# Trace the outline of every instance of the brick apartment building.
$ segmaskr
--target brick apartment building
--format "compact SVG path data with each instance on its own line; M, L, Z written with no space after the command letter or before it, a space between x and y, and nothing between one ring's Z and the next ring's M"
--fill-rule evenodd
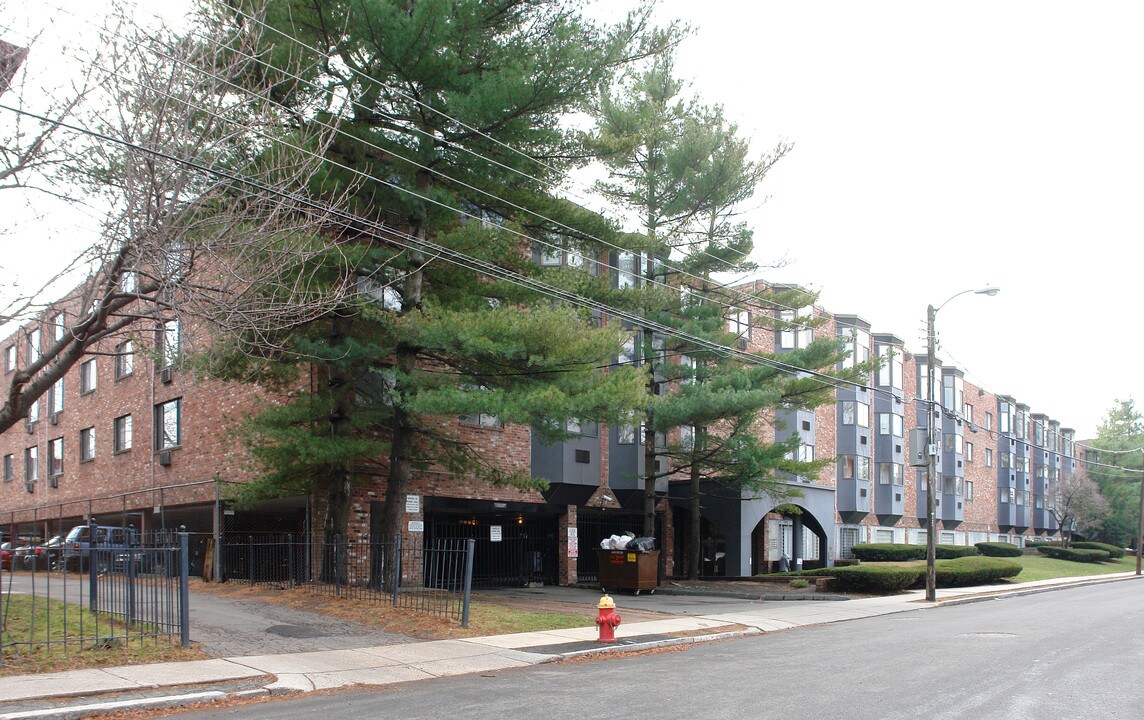
M7 537L46 538L95 517L102 524L129 524L147 531L186 527L199 542L238 540L253 532L308 533L316 513L310 498L285 498L248 508L234 506L230 488L252 477L236 432L243 417L267 402L258 388L196 379L179 364L185 330L174 319L98 347L38 402L26 420L1 434L0 528ZM780 354L807 345L817 333L842 338L852 349L847 364L881 357L883 366L863 385L839 385L835 403L767 418L773 440L799 435L799 458L838 458L817 476L781 478L802 493L790 501L710 490L703 502L702 574L739 576L777 568L782 558L811 565L849 556L852 544L864 542L925 543L925 470L908 465L907 430L927 426L926 357L912 355L898 336L874 332L870 323L854 315L828 315L820 327L765 328L741 311L729 314L745 348ZM570 440L547 446L527 427L502 425L495 416L473 415L439 421L508 469L523 469L550 482L545 492L500 488L435 469L416 474L405 506L405 536L414 543L469 536L477 540L476 576L486 582L571 583L595 579L597 563L594 551L603 536L642 528L644 454L638 428L572 421ZM937 467L939 542L963 544L993 539L1017 543L1058 532L1048 508L1061 476L1080 471L1073 431L1011 398L971 385L957 367L941 366L935 385L940 451ZM685 495L661 480L657 533L665 575L684 572L689 542ZM66 330L71 307L57 307L0 341L5 376ZM380 526L386 477L363 465L351 515L351 535L374 537ZM547 264L572 261L556 252L538 260ZM794 312L783 310L776 319L793 321ZM617 256L612 267L632 266Z

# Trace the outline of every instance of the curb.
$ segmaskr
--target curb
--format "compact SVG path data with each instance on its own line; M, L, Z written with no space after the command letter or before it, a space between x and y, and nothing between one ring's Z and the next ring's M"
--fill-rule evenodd
M679 645L684 645L723 640L747 636L763 634L763 631L757 628L746 629L712 634L633 643L621 645L608 645L600 647L562 653L543 660L540 664L581 657L618 654Z
M208 691L188 694L136 699L54 708L0 714L0 720L41 720L45 719L56 720L75 720L92 714L136 710L162 709L218 700L228 697L228 693L220 691Z
M1133 575L1125 577L1095 577L1091 579L1032 588L1006 590L993 593L961 596L935 602L931 607L953 606L971 604L1013 597L1017 597L1031 595L1077 587L1084 587L1121 581L1137 580L1141 577Z

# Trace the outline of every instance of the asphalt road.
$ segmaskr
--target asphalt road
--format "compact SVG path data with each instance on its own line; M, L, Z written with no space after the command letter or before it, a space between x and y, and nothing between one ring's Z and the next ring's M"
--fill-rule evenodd
M837 623L641 655L553 664L491 674L439 679L374 692L361 690L178 715L187 720L242 717L246 720L311 720L314 716L495 720L532 717L577 717L632 719L655 717L721 720L766 717L911 719L1030 718L1045 720L1099 717L1103 720L1140 717L1144 708L1144 586L1140 582L1120 582Z

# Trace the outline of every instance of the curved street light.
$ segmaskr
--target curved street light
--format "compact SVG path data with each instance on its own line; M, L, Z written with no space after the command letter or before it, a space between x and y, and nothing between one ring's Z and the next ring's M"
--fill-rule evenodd
M970 293L993 296L999 292L999 288L987 287L979 289L970 289L956 293L936 307L929 305L927 311L927 393L928 400L926 485L927 497L927 538L926 561L926 601L936 601L936 573L935 569L936 551L935 533L936 529L935 472L936 445L937 439L935 433L935 400L934 375L936 340L934 324L936 313L955 298Z

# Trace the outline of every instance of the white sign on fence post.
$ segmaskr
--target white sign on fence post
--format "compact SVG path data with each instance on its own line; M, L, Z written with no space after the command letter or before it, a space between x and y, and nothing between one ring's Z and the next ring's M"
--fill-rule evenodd
M578 531L577 527L567 527L567 558L578 558Z
M490 542L502 542L502 525L491 525L490 528Z

